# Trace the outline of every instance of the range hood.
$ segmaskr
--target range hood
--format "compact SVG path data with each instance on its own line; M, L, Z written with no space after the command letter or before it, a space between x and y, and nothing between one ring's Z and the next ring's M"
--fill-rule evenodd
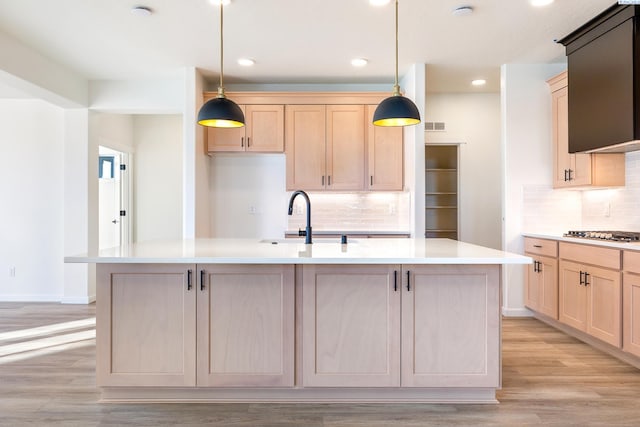
M558 41L565 46L568 59L568 76L569 152L591 152L614 153L640 150L640 6L615 4L570 34Z

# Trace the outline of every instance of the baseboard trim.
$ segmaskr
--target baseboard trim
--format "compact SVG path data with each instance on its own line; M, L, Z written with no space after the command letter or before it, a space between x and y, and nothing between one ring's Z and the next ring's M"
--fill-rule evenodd
M534 317L534 313L530 310L526 308L509 308L503 307L502 310L502 315L506 317Z
M96 301L96 299L95 295L91 295L93 296L81 297L64 297L59 300L63 304L90 304Z
M59 302L62 296L58 295L22 295L0 294L0 301L7 302Z

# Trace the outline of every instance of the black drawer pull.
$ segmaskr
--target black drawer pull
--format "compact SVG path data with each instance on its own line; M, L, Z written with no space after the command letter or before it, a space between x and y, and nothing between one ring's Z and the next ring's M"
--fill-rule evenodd
M410 291L411 290L410 283L410 271L407 271L407 291Z
M542 245L533 245L533 247L538 248L542 248Z
M397 272L398 274L397 270L394 270L394 291L398 292L397 291Z
M200 270L200 290L203 291L204 291L205 287L204 283L205 281L205 272L204 270Z
M192 271L190 268L187 272L187 289L188 291L192 289Z

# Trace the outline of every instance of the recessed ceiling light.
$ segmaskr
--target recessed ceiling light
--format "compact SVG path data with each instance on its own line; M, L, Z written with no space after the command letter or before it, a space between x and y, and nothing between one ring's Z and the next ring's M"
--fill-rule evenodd
M540 7L548 5L554 2L554 0L530 0L531 5L536 7Z
M469 6L462 6L455 8L451 13L455 16L464 16L471 15L473 12L473 7Z
M214 5L219 6L222 2L222 5L227 5L231 3L231 0L210 0L210 3Z
M244 66L252 66L255 64L255 60L248 58L241 58L237 61L239 65Z
M369 0L370 5L375 6L383 6L391 2L389 1L391 0Z
M153 11L149 8L144 6L136 6L131 9L131 13L135 16L142 17L146 17L151 15Z
M486 80L484 79L476 79L471 82L471 84L474 86L482 86L486 84Z
M363 67L367 65L368 61L367 59L363 58L355 58L351 60L351 65L355 67Z

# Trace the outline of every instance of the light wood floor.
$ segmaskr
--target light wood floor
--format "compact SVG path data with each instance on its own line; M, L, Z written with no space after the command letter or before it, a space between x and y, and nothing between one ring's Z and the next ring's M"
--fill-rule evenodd
M93 326L76 325L72 330L61 330L50 333L32 329L40 326L63 323L95 316L95 306L41 304L0 303L0 426L62 426L177 425L186 426L209 425L232 426L520 426L640 426L640 371L592 348L534 319L505 319L503 326L503 389L498 394L499 405L359 404L100 404L95 384L95 340L86 338L74 343L58 344L49 355L46 349L28 349L19 347L31 343L50 345L51 337L79 339L92 332ZM30 337L14 337L9 332L18 330L32 333ZM12 349L21 352L12 355Z

